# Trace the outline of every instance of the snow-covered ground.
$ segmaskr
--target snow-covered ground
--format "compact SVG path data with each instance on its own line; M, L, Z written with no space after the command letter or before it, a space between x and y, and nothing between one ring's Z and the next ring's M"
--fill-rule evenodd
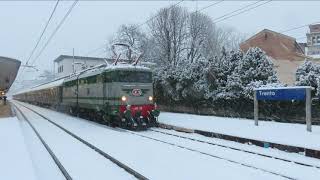
M25 141L26 145L27 148L33 163L32 163L37 179L40 180L44 179L47 180L64 180L65 178L46 149L41 142L27 122L19 118L19 121ZM17 115L20 118L21 118L20 114L18 112Z
M24 179L28 180L32 180L36 179L36 175L33 168L33 163L31 158L26 147L23 135L22 135L18 120L16 117L11 117L9 118L0 118L0 144L1 142L0 151L0 179L7 180L20 180Z
M179 132L174 130L170 130L157 128L152 128L153 131L167 133L175 135L176 135L183 138L182 139L186 138L190 138L196 141L200 141L210 144L210 143L219 146L227 147L233 149L237 149L240 151L247 151L253 153L257 153L262 155L274 157L285 160L295 162L306 164L308 164L312 166L315 166L320 167L320 162L318 159L304 156L303 154L295 153L290 153L282 151L277 149L269 148L265 148L253 145L242 144L237 142L224 140L222 139L205 137L205 136L193 133L187 133Z
M228 148L216 146L213 146L209 144L199 142L191 141L187 139L182 139L178 137L174 137L163 134L156 132L152 132L149 131L140 133L146 136L162 140L199 151L233 161L241 163L268 171L278 173L289 177L293 177L297 179L320 179L320 169L313 168L302 166L298 164L290 163L276 159L260 156L254 154L243 152ZM268 154L277 157L287 157L283 159L290 160L301 159L297 162L303 162L311 165L315 165L319 166L320 164L319 160L311 158L302 158L300 155L300 158L295 156L295 153L291 154L280 153L263 151L263 148L256 148L257 152L264 154ZM233 143L233 147L247 149L240 144ZM225 141L221 139L220 144L225 145ZM187 135L180 133L175 133L183 136ZM208 138L203 138L212 143ZM160 130L160 131L168 132L164 130Z
M41 117L21 106L20 108L30 121L60 161L61 163L73 179L81 180L96 179L94 180L105 179L106 176L112 179L136 179L125 171L93 150L64 132L60 129L51 124L45 120Z
M57 112L31 105L25 104L38 112L43 114L64 127L103 150L150 179L247 179L285 179L284 177L269 173L272 172L298 179L320 179L320 170L313 167L305 167L295 164L232 150L189 141L171 137L148 131L137 133L150 137L166 141L178 145L196 150L192 151L134 135L132 133L117 129L113 129L108 127ZM314 159L301 156L297 154L285 154L285 152L269 150L272 155L274 155L301 161L308 164L320 165ZM216 140L220 143L230 143L238 148L247 148L264 153L268 150L252 146L221 140ZM50 141L57 141L55 146L59 146L57 142L60 142L61 138L54 138ZM257 167L258 169L241 165L240 163L250 166ZM211 157L206 154L220 157L221 159ZM202 137L209 141L214 141L210 138ZM198 151L205 153L201 154Z
M159 122L172 125L186 128L206 131L218 133L257 140L301 147L313 149L320 150L320 127L313 125L312 128L312 132L308 132L306 129L306 125L302 124L294 124L274 122L259 121L259 126L254 126L254 120L247 119L231 118L224 117L206 116L177 113L162 112L159 118Z

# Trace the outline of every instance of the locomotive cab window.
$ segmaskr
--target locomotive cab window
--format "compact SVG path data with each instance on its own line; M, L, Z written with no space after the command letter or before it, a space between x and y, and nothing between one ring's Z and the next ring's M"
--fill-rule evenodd
M152 74L151 72L143 71L116 71L112 73L114 78L113 79L114 81L119 82L130 82L147 83L151 83L152 81Z

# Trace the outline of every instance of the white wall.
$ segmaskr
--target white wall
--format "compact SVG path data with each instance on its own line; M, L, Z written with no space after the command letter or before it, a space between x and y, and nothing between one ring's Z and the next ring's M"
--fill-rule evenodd
M74 59L73 61L73 58L67 58L62 60L57 63L56 64L55 68L55 72L57 75L57 77L61 77L66 76L73 73L73 62L78 63L83 63L87 65L87 67L99 65L104 63L104 60L94 60ZM75 65L74 69L76 73L77 72L83 69L81 64L75 64ZM59 66L60 67L63 66L63 71L61 72L58 71Z

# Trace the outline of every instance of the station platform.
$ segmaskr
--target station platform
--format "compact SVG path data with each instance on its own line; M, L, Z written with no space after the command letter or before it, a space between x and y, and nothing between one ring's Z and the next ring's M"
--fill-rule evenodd
M320 126L312 125L312 132L307 132L305 124L297 124L263 121L259 121L259 126L254 126L254 120L248 119L232 118L224 117L206 116L187 114L164 112L160 114L159 121L161 126L165 128L192 133L196 133L210 137L224 139L241 143L252 144L267 148L274 148L285 151L290 152L302 153L310 157L320 158L320 145L319 141L320 137Z
M36 179L36 176L34 172L33 165L31 158L26 146L22 131L20 127L19 120L15 117L0 117L0 137L1 147L0 160L1 158L0 165L0 170L1 168L0 175L1 179ZM3 116L5 114L1 111L4 109L6 110L10 109L9 105L5 106L1 104L0 108L0 112Z
M5 106L2 100L0 100L0 118L11 117L13 116L11 109L10 103L8 101Z

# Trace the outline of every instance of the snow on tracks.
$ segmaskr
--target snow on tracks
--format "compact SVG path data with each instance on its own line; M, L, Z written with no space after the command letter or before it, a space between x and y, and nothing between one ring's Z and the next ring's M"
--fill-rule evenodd
M148 132L144 132L137 134L144 137L150 138L175 146L188 149L214 157L219 158L246 166L254 168L291 179L319 179L320 177L319 161L313 158L303 157L296 157L300 155L293 153L286 153L279 151L269 152L262 148L258 147L244 147L249 145L239 144L218 139L218 142L213 142L212 138L202 137L201 139L200 135L177 132L170 132L169 130L165 130L153 128ZM294 162L293 158L298 158L298 160Z
M37 178L33 166L32 160L29 155L28 150L25 144L24 138L21 132L18 119L15 117L11 117L9 118L0 118L0 140L1 144L0 151L0 179L7 180L16 179L18 180L23 179L34 180Z
M254 154L260 156L266 157L283 161L287 162L291 162L300 165L310 167L314 167L320 169L320 161L314 158L306 157L300 154L296 153L289 153L281 151L282 150L263 148L258 146L243 144L239 143L210 137L210 138L195 133L189 132L180 131L168 129L158 128L154 128L149 130L151 131L167 135L198 142L208 144L213 146L217 146L230 149L247 153Z
M66 179L103 179L107 178L114 179L132 179L135 177L130 174L116 166L114 163L107 160L102 156L98 149L91 149L95 146L90 147L84 144L85 142L84 140L80 142L73 137L63 131L59 128L49 123L40 116L31 110L16 104L18 107L34 127L39 133L38 133L46 143L52 149L51 151L55 153L54 158L60 162L58 167L63 166L62 172L66 175ZM141 177L137 179L146 179Z
M151 179L247 179L288 179L284 177L268 173L263 171L227 161L222 159L210 158L207 155L165 144L148 139L133 135L127 132L110 130L113 128L111 128L89 122L85 120L73 117L60 113L30 105L24 104L31 107L40 113L52 118L55 122L93 144L109 154L137 170Z

